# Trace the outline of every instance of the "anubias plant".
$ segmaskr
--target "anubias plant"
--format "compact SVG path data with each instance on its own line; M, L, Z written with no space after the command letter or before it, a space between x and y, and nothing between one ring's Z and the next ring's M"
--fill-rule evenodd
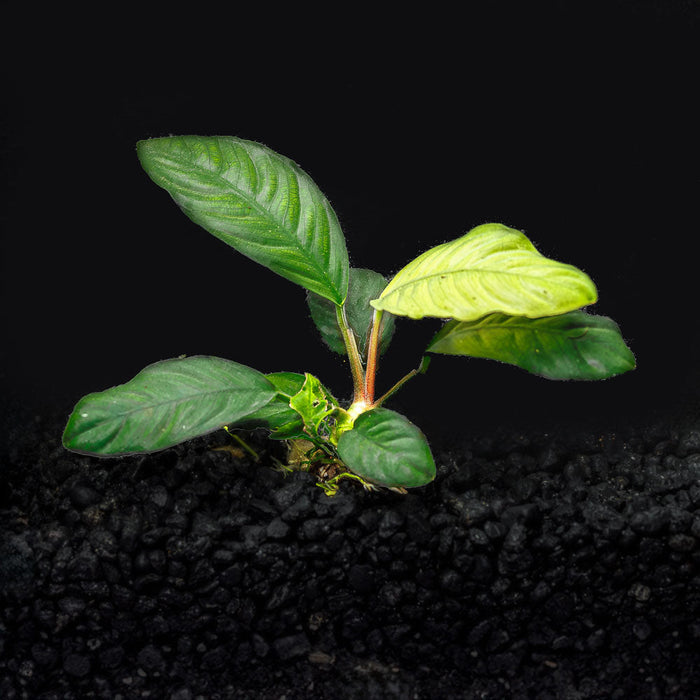
M218 429L266 427L274 439L289 441L289 468L312 470L328 493L335 493L340 478L358 478L366 487L382 486L401 490L424 485L435 478L436 466L424 434L404 416L383 406L388 398L410 378L426 370L428 357L379 398L374 397L378 359L392 338L395 317L439 317L447 321L427 345L427 352L495 359L551 379L600 380L634 368L634 358L613 320L580 310L598 300L594 282L578 268L543 257L523 233L495 222L479 226L455 240L435 246L409 263L389 281L375 270L350 268L344 237L334 210L310 177L292 161L255 142L232 137L179 136L140 141L137 146L139 161L153 181L166 190L190 219L238 251L306 289L311 316L329 349L348 356L355 391L351 402L344 407L313 374L289 372L262 373L236 362L209 356L182 357L153 363L125 384L85 396L76 405L63 435L63 446L77 452L103 456L154 452Z

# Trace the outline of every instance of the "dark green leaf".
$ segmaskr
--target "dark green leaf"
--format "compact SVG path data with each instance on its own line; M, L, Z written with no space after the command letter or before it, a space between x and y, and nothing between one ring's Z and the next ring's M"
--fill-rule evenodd
M145 170L156 183L168 191L176 202L193 221L240 252L284 277L338 304L345 300L348 283L348 260L344 238L335 213L328 201L308 175L289 159L260 144L232 137L177 136L140 141L137 146L138 155Z
M393 487L416 487L425 485L435 478L436 468L429 446L422 432L402 415L385 408L375 408L360 415L355 421L353 429L343 433L338 442L338 454L349 469L360 476L377 484Z
M356 337L360 353L365 356L374 309L369 304L370 300L378 298L388 281L377 272L360 268L351 268L350 273L348 294L345 305L348 322ZM342 355L346 352L343 338L337 323L336 308L334 304L316 294L308 293L307 300L312 317L324 341L331 350ZM382 326L379 344L380 352L384 352L388 346L393 335L395 324L395 317L386 311L382 319Z
M66 448L83 453L99 455L116 455L157 451L220 428L267 404L276 394L275 388L260 372L235 362L209 356L194 356L162 361L148 366L127 383L96 393L89 394L79 401L71 415L63 436L63 443Z
M515 365L535 374L554 379L599 380L622 373L635 368L635 358L625 343L615 322L606 317L592 315L582 311L575 311L566 314L535 319L494 314L472 322L449 321L431 341L428 350L432 352L492 359Z

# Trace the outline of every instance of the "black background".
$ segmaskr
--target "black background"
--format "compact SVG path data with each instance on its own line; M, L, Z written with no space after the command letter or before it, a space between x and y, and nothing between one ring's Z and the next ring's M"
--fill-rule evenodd
M185 353L217 355L265 370L311 371L346 399L351 389L347 365L321 344L305 307L304 290L252 263L190 222L140 168L134 151L137 139L183 133L234 135L262 142L299 163L330 199L344 228L352 265L391 274L427 248L460 235L481 222L498 221L524 231L546 256L578 265L594 278L601 298L593 311L615 318L638 359L637 371L602 383L552 383L499 363L436 356L428 374L407 385L392 405L414 419L426 432L498 425L626 424L696 411L698 391L697 248L698 243L700 10L698 2L476 3L449 13L428 6L380 15L377 9L276 10L226 15L204 3L169 12L123 16L108 8L99 17L58 10L4 9L3 107L2 120L2 388L6 413L68 411L81 395L126 381L149 363ZM438 322L403 320L379 371L380 392L416 365Z

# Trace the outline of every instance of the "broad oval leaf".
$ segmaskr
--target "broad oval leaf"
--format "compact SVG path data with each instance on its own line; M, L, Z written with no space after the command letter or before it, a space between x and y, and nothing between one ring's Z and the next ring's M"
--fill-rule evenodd
M290 399L301 390L305 380L305 375L291 372L277 372L264 375L278 391L270 402L238 421L238 425L246 427L264 427L272 431L270 437L274 439L289 439L299 437L305 437L303 420L300 414L290 406Z
M534 319L493 314L474 322L450 321L438 332L427 349L432 352L492 359L515 365L535 374L552 379L600 380L635 369L635 358L623 339L616 323L608 317L592 315L582 311L574 311L561 315Z
M351 471L368 480L384 486L409 488L422 486L435 479L436 467L427 440L421 431L402 415L385 408L376 408L363 413L355 420L354 427L341 435L337 447L338 454Z
M349 266L344 236L334 210L310 177L291 160L258 143L233 137L178 136L139 141L137 151L141 164L155 183L167 190L188 217L209 232L240 252L284 277L338 304L346 298Z
M259 372L246 366L220 358L205 356L195 356L162 361L148 366L127 383L96 393L89 394L79 401L70 417L63 436L63 445L73 451L97 455L118 455L157 451L210 432L236 421L272 400L276 393L275 387Z
M378 297L386 286L387 280L380 274L371 270L359 268L350 268L349 286L345 306L348 323L356 336L359 352L365 357L374 310L370 305L370 301ZM331 350L344 356L346 351L342 335L338 326L335 305L316 294L307 293L307 302L314 322L321 334L322 338ZM382 318L382 323L379 344L380 353L384 352L390 343L395 327L395 319L391 314L385 313Z
M414 260L397 273L377 299L370 302L374 308L416 319L430 316L471 321L496 312L533 318L564 313L595 302L597 298L596 288L590 278L578 268L549 259L540 254L523 233L500 224L485 224L475 228L459 239L434 247Z

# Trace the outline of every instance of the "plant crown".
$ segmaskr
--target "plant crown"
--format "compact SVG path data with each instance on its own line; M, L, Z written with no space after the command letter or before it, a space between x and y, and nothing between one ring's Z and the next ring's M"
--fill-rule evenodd
M397 316L412 318L437 317L447 320L426 347L426 352L485 358L506 362L551 379L601 380L633 369L636 361L613 320L581 310L598 299L593 281L578 268L543 257L523 233L496 222L479 226L453 241L437 245L408 263L389 281L373 270L350 268L344 236L333 208L308 175L289 159L260 144L234 137L180 136L139 141L136 149L142 166L155 183L165 189L190 219L236 250L307 290L306 299L313 320L328 348L348 357L354 388L353 400L344 407L314 375L291 372L263 373L232 361L210 356L179 357L150 364L127 383L85 396L77 403L63 435L63 446L77 452L101 456L154 452L221 428L266 428L273 439L290 441L289 469L312 469L329 495L335 492L340 478L357 478L368 488L383 486L398 490L425 485L435 478L436 466L425 436L406 418L383 404L409 378L426 371L429 356L380 397L374 395L378 360L391 341Z

